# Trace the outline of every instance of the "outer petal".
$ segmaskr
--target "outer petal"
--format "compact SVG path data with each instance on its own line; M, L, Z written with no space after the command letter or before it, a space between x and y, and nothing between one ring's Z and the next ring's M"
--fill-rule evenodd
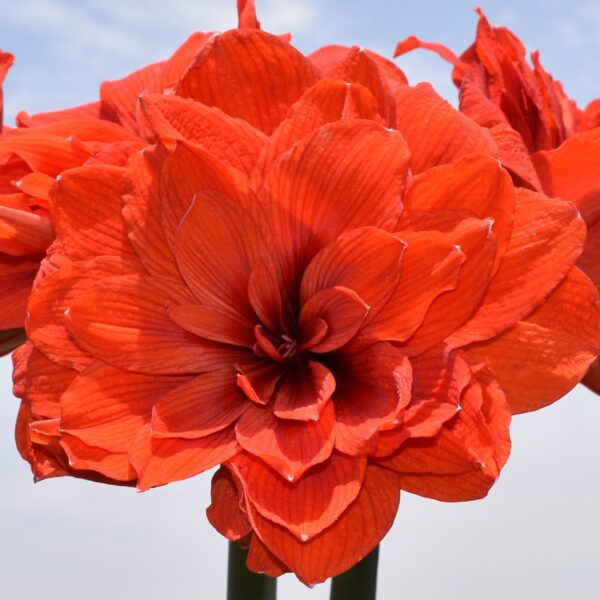
M301 96L302 92L317 81L318 75L313 65L291 46L276 37L256 29L240 29L213 36L198 55L176 88L177 95L199 101L208 106L215 106L232 116L240 118L268 134L282 121L291 105Z
M163 145L172 148L178 140L188 140L201 144L212 154L226 165L249 175L257 161L260 153L267 140L266 136L240 119L233 119L216 108L211 108L203 104L174 96L150 95L141 99L143 109L156 135Z
M0 307L0 330L7 330L22 327L25 319L27 302L31 289L33 281L39 267L39 261L18 260L0 257L0 289L2 289L2 303Z
M153 407L162 396L188 379L184 377L146 375L131 373L97 362L76 377L60 397L61 419L61 431L74 437L88 446L100 448L111 453L127 453L139 430L149 423ZM77 452L75 444L72 449Z
M28 304L28 317L26 321L27 335L34 345L55 362L73 368L80 369L92 362L91 357L76 344L67 326L67 314L73 301L103 279L114 275L131 273L135 268L135 264L114 256L101 256L92 260L82 261L66 265L40 280L37 284Z
M209 522L223 535L231 541L239 540L251 532L251 526L242 507L244 503L240 497L240 491L237 483L230 474L228 469L220 467L213 476L211 484L211 504L206 511Z
M507 396L513 414L536 410L555 401L563 396L582 379L591 363L600 352L600 307L596 288L580 270L574 267L565 279L539 308L494 340L467 347L468 354L488 366L500 383Z
M544 191L551 196L557 196L573 202L589 225L595 223L600 217L600 175L598 167L600 160L600 128L585 132L579 133L566 141L555 150L538 152L532 155L533 160L543 185Z
M366 471L364 483L360 493L357 498L332 526L313 538L303 542L280 526L265 518L250 505L250 520L255 531L267 548L304 582L310 585L347 571L369 553L380 541L392 525L399 503L399 488L397 480L393 473L377 466L369 466Z
M264 517L284 527L302 541L306 542L334 523L356 498L361 489L366 468L366 459L357 459L335 453L325 462L311 469L298 482L289 482L283 479L262 461L243 452L233 459L230 464L243 482L247 500Z
M480 369L476 378L463 393L460 412L442 428L436 437L429 439L418 439L407 442L398 452L387 459L381 460L382 464L397 471L400 475L401 488L407 491L443 501L463 501L477 499L485 496L497 478L510 453L510 442L508 431L510 420L510 411L501 387L489 373Z
M436 165L455 162L465 156L476 153L495 154L496 146L488 132L454 109L433 90L430 85L421 83L415 87L404 88L396 92L396 126L406 139L411 150L411 165L413 172L419 173Z
M501 265L490 285L478 311L451 339L451 344L460 345L470 342L487 339L507 328L536 308L570 270L582 250L585 237L585 225L573 206L563 201L553 200L520 187L517 191L518 203L512 235Z
M269 407L250 407L236 424L236 432L239 443L246 451L260 458L276 470L284 478L291 482L300 478L307 469L328 459L332 451L334 438L335 412L332 403L328 402L325 407L318 421L295 421L277 418Z
M101 255L111 255L134 259L135 255L126 235L125 225L121 212L123 204L122 199L126 183L126 173L122 168L105 166L90 166L71 170L58 178L56 188L51 192L52 204L52 218L56 233L66 254L74 260L83 260Z
M136 440L130 451L130 460L138 475L138 489L142 491L155 487L194 476L230 459L239 452L240 448L235 439L235 434L233 428L226 429L205 437L191 440L181 439L166 439L160 440L152 439L150 435L150 426L139 432Z
M68 319L68 326L78 345L96 357L115 366L144 373L174 374L181 373L189 374L217 368L234 363L242 358L244 354L217 344L206 342L180 328L168 316L169 307L186 301L166 284L162 288L158 279L150 281L143 277L132 275L106 279L79 297L71 306Z

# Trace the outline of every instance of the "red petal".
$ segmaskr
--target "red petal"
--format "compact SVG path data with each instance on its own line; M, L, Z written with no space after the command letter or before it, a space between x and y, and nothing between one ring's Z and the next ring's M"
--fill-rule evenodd
M209 521L217 531L231 541L239 540L251 532L251 527L245 514L242 510L241 495L236 482L230 474L228 469L221 467L213 476L211 484L211 503L206 512Z
M223 370L203 374L165 394L154 406L151 425L153 438L179 438L192 439L206 436L226 428L237 420L250 405L246 398L238 388L233 370Z
M490 285L478 311L451 339L451 344L460 345L470 342L487 339L507 328L536 308L568 272L581 252L585 236L585 225L571 204L558 200L551 200L540 194L519 187L517 191L518 203L512 235L500 267Z
M91 357L76 344L67 326L67 313L73 301L101 280L115 275L131 273L134 265L118 257L108 256L101 256L92 260L76 262L65 266L39 280L29 301L28 308L29 315L26 322L26 328L29 339L52 360L68 367L80 369L92 362Z
M277 418L268 407L253 406L247 410L237 423L236 432L239 443L246 451L264 460L284 478L290 481L300 478L307 469L328 459L333 447L335 416L333 405L330 401L325 406L318 421L295 421Z
M287 372L283 377L277 389L274 404L274 413L278 418L301 420L306 421L311 420L318 421L326 404L334 392L336 384L335 379L327 367L315 361L308 360L306 361L299 361L289 367Z
M156 95L148 95L141 98L141 105L157 138L168 148L172 148L178 140L196 141L227 166L232 167L247 175L249 175L257 161L260 153L267 140L266 136L243 121L229 117L218 109L208 107L203 104L174 96Z
M411 399L409 404L398 414L398 427L380 432L375 456L380 457L392 454L409 438L432 437L438 433L443 424L455 416L460 407L461 397L472 376L468 365L459 353L450 351L446 346L440 345L419 356L411 359L412 377Z
M467 347L468 354L488 366L500 383L507 396L513 414L536 410L557 400L566 394L582 379L590 365L600 352L600 308L597 289L579 269L574 268L541 306L500 336L489 341Z
M370 308L369 317L370 320L388 300L396 286L400 277L401 261L406 245L393 235L373 227L365 227L344 234L321 250L310 262L303 275L300 293L300 302L304 303L319 291L337 286L341 286L354 290Z
M277 332L286 329L283 319L282 300L276 275L273 272L272 268L264 262L259 262L253 269L250 275L248 286L248 296L253 309L260 320L271 332Z
M371 91L378 104L379 112L391 128L395 123L395 109L394 100L386 76L379 68L378 64L373 58L373 53L357 46L348 47L338 46L326 46L318 50L309 56L310 60L319 68L324 76L362 85Z
M252 269L266 251L267 245L260 232L248 213L236 199L219 194L206 192L198 195L180 225L177 240L176 258L182 275L191 290L201 303L221 307L227 310L239 313L252 322L253 312L248 301L248 284Z
M216 106L232 116L241 118L269 135L282 120L291 105L301 96L302 92L317 81L318 75L316 70L307 59L290 45L276 37L256 29L239 29L212 36L210 40L203 48L177 86L176 91L178 96L194 99L208 106Z
M414 179L404 201L407 210L424 211L459 210L470 210L477 218L493 218L493 231L498 241L498 253L495 265L495 271L505 252L512 230L516 202L514 188L508 174L494 159L484 156L471 156L462 159L455 163L431 169Z
M182 329L169 318L168 311L173 306L190 300L174 289L154 278L150 280L142 276L132 275L102 280L93 288L81 295L72 303L68 321L68 326L78 345L101 360L118 367L143 373L172 374L183 373L188 374L221 368L241 360L245 353L219 345L206 342Z
M54 238L54 232L49 219L44 215L40 215L19 209L15 209L0 205L0 252L6 253L13 256L44 253Z
M237 5L239 21L238 28L251 28L260 29L260 23L257 18L255 4L254 0L238 0Z
M2 292L2 302L0 306L0 330L19 328L23 326L25 320L27 303L31 290L33 282L39 267L39 261L19 260L0 257L0 288Z
M410 403L412 376L410 363L400 350L390 344L380 342L359 353L340 357L334 370L337 376L338 385L334 400L337 421L335 445L338 450L353 455L364 455L372 451L376 445L378 432L383 429L388 429L397 425L399 414Z
M233 428L228 428L208 436L196 439L152 439L150 435L150 426L140 432L130 452L130 459L138 475L138 490L143 491L151 488L191 477L209 469L228 460L240 451Z
M230 464L240 479L245 491L247 500L264 517L284 527L304 543L334 523L356 498L361 489L366 468L366 459L357 459L335 453L331 455L330 459L307 472L299 481L289 483L271 469L262 461L243 452L233 459Z
M97 362L86 369L73 380L60 399L62 431L78 439L87 445L116 453L127 453L139 430L149 423L153 406L167 393L189 379L185 377L146 375L125 371Z
M436 93L429 84L422 83L414 87L408 87L398 90L396 94L396 126L405 138L411 151L411 165L413 172L419 173L437 165L454 162L470 154L495 154L496 147L489 133L452 107Z
M567 140L557 149L545 152L539 152L531 155L543 185L544 191L550 196L557 196L573 202L589 225L597 221L600 216L600 174L598 168L600 157L600 128L580 133Z
M322 246L334 240L344 231L370 225L383 227L400 214L402 207L400 199L407 174L409 155L405 142L400 135L368 121L361 120L336 122L325 126L295 145L270 171L264 183L263 194L272 229L272 244L282 264L282 270L292 277L294 273L293 264L298 269L302 268Z
M337 286L316 292L303 306L300 313L300 331L304 329L316 319L322 319L327 325L326 335L314 346L310 347L310 352L326 353L344 346L356 335L364 323L370 308L353 290L341 286Z
M83 260L101 255L119 256L131 259L135 258L135 254L127 238L124 221L121 213L126 182L126 173L122 168L105 166L90 166L71 170L58 178L56 186L51 193L52 203L52 218L56 233L66 254L74 260Z
M378 112L377 102L369 90L359 84L352 84L336 79L326 79L319 82L307 90L291 108L287 117L272 134L253 175L253 180L258 187L265 175L273 165L276 159L300 140L326 124L345 119L367 119L377 121L381 119Z
M381 540L392 525L399 503L399 487L396 477L389 471L376 466L369 466L366 471L364 483L360 493L357 498L332 526L310 540L303 542L280 526L265 518L256 510L250 511L250 520L256 532L266 547L305 583L310 585L347 571L369 553Z
M456 288L461 266L465 260L465 256L452 242L447 236L437 232L429 232L402 233L397 235L407 246L403 256L401 273L397 284L385 306L380 311L363 329L360 334L361 339L403 341L410 337L422 323L432 302L441 294Z
M247 567L252 571L258 573L263 573L271 577L277 577L289 571L285 565L273 555L261 541L256 534L253 534L250 541L249 551L246 562Z
M464 392L461 399L461 411L443 427L435 438L410 440L391 459L379 460L382 464L397 471L400 475L401 488L409 492L444 501L465 501L484 497L498 477L500 470L508 458L510 447L508 432L510 413L505 397L498 383L484 371L479 371L475 379Z
M254 330L251 322L236 313L225 308L191 304L187 305L175 306L168 312L171 319L181 327L204 339L252 348L255 342Z

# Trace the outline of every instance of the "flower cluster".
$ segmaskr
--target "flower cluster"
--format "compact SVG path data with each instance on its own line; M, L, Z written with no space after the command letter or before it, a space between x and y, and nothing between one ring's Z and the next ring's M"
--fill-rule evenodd
M248 567L274 576L290 571L310 585L348 570L378 544L394 521L401 489L445 502L485 497L509 456L511 415L540 408L560 398L582 379L600 351L600 314L597 288L575 263L594 275L585 228L594 206L580 176L569 180L567 166L588 138L574 131L594 121L593 108L579 113L538 65L532 99L545 90L544 111L501 114L502 82L486 73L472 48L456 62L455 78L461 85L462 111L455 110L426 83L412 87L393 62L360 47L327 46L305 57L287 39L261 31L252 2L239 2L240 27L220 34L195 34L168 60L101 87L101 101L74 110L19 118L19 128L5 131L0 141L2 263L0 276L14 283L15 313L0 319L5 330L21 326L27 297L26 342L13 354L15 393L21 399L16 444L37 478L68 475L147 490L215 468L208 519L224 536L249 548ZM482 20L481 31L515 43L512 37L496 33ZM525 67L518 67L523 82L530 83ZM571 111L560 122L553 110Z

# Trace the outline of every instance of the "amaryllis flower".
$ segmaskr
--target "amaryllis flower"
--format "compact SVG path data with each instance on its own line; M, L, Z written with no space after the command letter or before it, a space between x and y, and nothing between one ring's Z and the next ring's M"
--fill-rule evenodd
M136 115L141 115L157 143L132 156L126 166L88 165L62 172L50 193L56 237L30 298L26 326L29 342L15 352L15 394L22 399L17 428L18 447L37 477L70 475L150 489L223 465L214 475L209 519L224 536L249 547L248 567L274 576L290 570L311 584L346 571L376 546L393 523L401 489L449 502L484 497L508 458L510 413L532 410L558 399L581 379L600 348L598 295L594 286L574 264L583 249L585 226L573 205L515 186L495 157L498 149L489 133L443 101L427 84L409 88L394 65L357 48L329 48L306 58L284 39L261 31L249 3L240 2L243 27L209 38L170 94L142 94Z
M100 88L100 100L83 106L33 115L22 112L17 115L17 128L0 128L0 286L3 291L3 302L0 308L0 355L7 353L23 341L22 329L27 301L31 287L47 248L54 238L49 209L49 190L57 176L65 170L85 164L107 164L122 165L132 153L139 150L151 140L151 132L137 116L139 94L143 92L161 92L172 88L209 35L198 33L190 37L169 60L147 66L118 81L105 82ZM14 58L8 53L0 53L0 87Z
M449 49L439 44L422 42L413 36L398 44L396 56L419 47L435 51L454 65L452 77L460 92L460 110L489 130L498 146L500 160L512 173L516 183L575 203L588 227L587 243L578 264L600 289L600 168L600 99L592 101L584 110L565 94L562 86L541 65L538 52L531 52L532 66L527 62L525 46L511 31L503 27L492 27L480 9L475 42L459 58ZM596 361L584 382L600 394L600 362Z

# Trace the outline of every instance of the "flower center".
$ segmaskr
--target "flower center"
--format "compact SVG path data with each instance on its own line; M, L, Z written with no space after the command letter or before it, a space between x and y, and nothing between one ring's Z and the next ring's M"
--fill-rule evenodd
M261 357L269 357L278 362L286 362L292 359L296 354L299 346L297 341L286 334L276 335L267 330L261 325L256 325L254 330L256 338L256 342L253 349L256 356Z

